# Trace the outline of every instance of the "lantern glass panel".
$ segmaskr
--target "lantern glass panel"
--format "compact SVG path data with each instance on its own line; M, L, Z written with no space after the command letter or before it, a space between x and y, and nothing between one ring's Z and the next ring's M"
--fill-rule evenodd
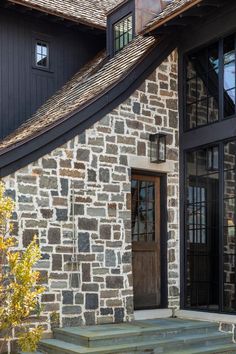
M151 162L157 162L157 143L155 138L152 142L151 140L150 149L150 158Z
M160 162L164 162L166 158L166 141L165 136L160 136L159 139L159 154L158 159Z

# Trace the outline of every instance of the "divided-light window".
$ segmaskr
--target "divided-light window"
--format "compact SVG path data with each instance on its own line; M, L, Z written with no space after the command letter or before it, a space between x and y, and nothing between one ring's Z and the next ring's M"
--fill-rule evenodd
M36 41L35 46L35 61L36 67L44 69L48 69L49 67L49 47L48 43L40 41Z
M236 48L236 35L234 34L218 41L207 47L190 54L186 58L186 71L185 106L186 128L191 129L210 124L236 115L236 110L236 62L235 58Z
M133 38L133 20L132 15L130 15L117 22L114 26L114 50L116 54L119 51L129 43Z

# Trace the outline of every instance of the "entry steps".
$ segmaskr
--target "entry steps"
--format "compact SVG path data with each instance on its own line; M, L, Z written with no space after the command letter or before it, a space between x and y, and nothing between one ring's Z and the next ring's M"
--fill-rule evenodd
M151 354L166 353L173 354L228 353L226 354L236 353L236 345L232 341L232 334L219 332L218 325L219 324L199 321L175 319L160 319L139 321L135 321L131 323L113 324L84 327L77 327L54 329L54 339L45 339L40 342L39 349L42 353L53 354L119 354L123 353L130 354Z

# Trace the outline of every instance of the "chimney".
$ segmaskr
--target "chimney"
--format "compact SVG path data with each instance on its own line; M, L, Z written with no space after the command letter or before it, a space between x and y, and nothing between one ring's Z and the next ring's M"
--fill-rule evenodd
M136 30L136 34L140 33L145 27L147 24L149 22L161 12L172 0L135 0L135 7L136 11L135 18L136 24L135 26Z

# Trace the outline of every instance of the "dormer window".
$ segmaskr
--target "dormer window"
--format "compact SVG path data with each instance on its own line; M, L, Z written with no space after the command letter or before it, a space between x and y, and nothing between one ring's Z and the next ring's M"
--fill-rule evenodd
M116 54L119 51L129 43L133 38L133 18L131 14L122 19L118 22L114 24L114 50Z
M36 41L35 46L35 64L37 68L46 69L50 68L49 67L49 46L47 42L40 41Z

